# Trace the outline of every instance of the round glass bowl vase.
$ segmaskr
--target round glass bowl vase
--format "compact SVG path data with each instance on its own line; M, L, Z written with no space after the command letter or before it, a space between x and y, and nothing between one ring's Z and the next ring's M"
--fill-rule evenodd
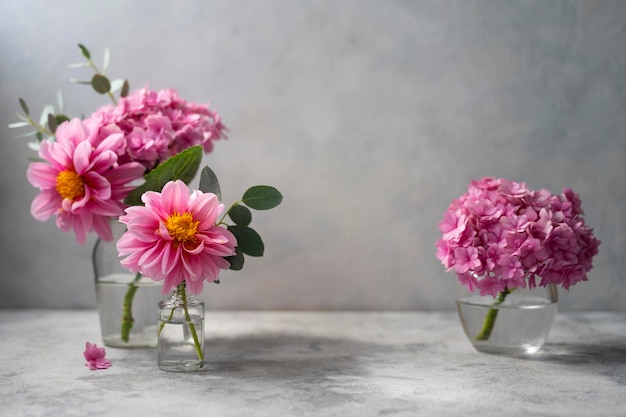
M463 287L465 294L458 297L456 301L458 314L464 330L468 338L476 350L487 353L514 355L531 355L539 351L547 338L557 310L558 296L556 286L550 285L544 287L537 287L533 289L523 288L517 288L509 292L499 293L498 297L486 296L481 296L478 291L470 293Z

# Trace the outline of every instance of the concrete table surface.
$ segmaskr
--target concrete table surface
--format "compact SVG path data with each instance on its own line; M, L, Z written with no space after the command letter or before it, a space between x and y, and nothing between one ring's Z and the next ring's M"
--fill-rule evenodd
M547 343L541 352L528 359L477 353L466 339L455 312L329 312L207 311L206 324L205 366L201 371L186 374L162 372L157 368L155 349L130 350L107 348L107 356L114 365L106 370L92 371L85 367L82 354L86 340L101 344L97 314L94 310L0 310L0 416L169 416L369 416L626 416L626 313L558 313Z

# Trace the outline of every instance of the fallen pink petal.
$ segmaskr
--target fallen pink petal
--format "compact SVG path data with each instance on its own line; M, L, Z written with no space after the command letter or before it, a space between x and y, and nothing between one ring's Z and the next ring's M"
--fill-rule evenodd
M86 342L86 348L83 353L87 363L84 365L90 368L91 370L106 369L113 365L111 363L105 356L105 348L103 347L99 348L96 344L91 344L90 342Z

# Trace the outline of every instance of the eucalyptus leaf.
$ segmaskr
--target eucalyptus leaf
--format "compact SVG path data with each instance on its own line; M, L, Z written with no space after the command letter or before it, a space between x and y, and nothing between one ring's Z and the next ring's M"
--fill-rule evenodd
M21 113L16 113L17 118L21 120L30 124L30 120L29 117L26 117L20 114Z
M148 191L161 191L163 187L167 182L179 179L188 184L193 180L199 168L202 159L203 151L201 145L197 145L189 148L170 158L154 169L145 176L145 182L129 193L123 202L129 205L143 205L141 198L142 194Z
M83 56L88 59L91 59L91 55L89 51L84 45L80 44L78 44L78 46L80 49Z
M201 173L199 185L199 190L205 193L214 193L221 202L221 191L218 179L214 172L207 166L202 169Z
M43 134L40 132L36 132L36 137L40 143L43 139Z
M236 250L236 254L232 256L223 258L226 259L230 264L230 269L233 270L237 271L242 269L245 261L244 256L240 249L237 246Z
M91 84L95 91L101 94L105 94L110 92L111 86L110 82L107 77L100 74L96 74L92 77Z
M57 114L56 113L55 118L57 125L60 125L65 122L70 120L69 117L64 114Z
M38 152L40 149L40 143L38 142L29 142L28 145L29 148L34 151Z
M120 97L125 97L128 95L129 91L129 84L128 80L124 80L124 82L120 93Z
M228 213L229 217L238 225L243 226L247 226L251 223L252 215L249 209L244 206L240 205L236 205L231 208Z
M117 91L121 89L123 86L125 80L123 79L116 79L111 81L111 91L112 93Z
M266 210L271 209L277 206L282 202L283 196L277 189L271 186L260 185L258 186L254 186L248 189L244 194L242 200L248 207L258 210Z
M104 51L103 64L103 72L106 72L107 67L108 68L110 61L110 50L107 46Z
M21 98L19 98L19 102L22 110L23 110L26 115L28 115L30 114L29 109L25 101Z
M83 63L78 63L68 64L67 67L70 68L78 68L85 67L89 65L88 63L82 62Z
M90 85L92 84L91 81L79 80L80 79L71 78L69 81L73 83L86 85Z
M35 131L33 131L20 135L16 136L16 138L22 138L36 136L36 134L39 132Z
M53 106L51 105L46 105L42 110L42 112L40 116L39 123L40 125L44 125L48 120L48 115L50 114L54 114L55 110Z
M234 225L236 226L228 226L228 230L237 238L237 247L245 254L250 256L259 257L263 256L264 250L264 244L259 234L253 229L247 226Z
M18 128L28 126L31 124L27 122L16 122L8 125L8 128Z
M54 134L58 126L56 119L52 113L49 113L47 117L47 122L49 130Z
M63 94L61 90L58 90L57 93L57 101L60 113L61 111L62 113L64 106L64 99Z

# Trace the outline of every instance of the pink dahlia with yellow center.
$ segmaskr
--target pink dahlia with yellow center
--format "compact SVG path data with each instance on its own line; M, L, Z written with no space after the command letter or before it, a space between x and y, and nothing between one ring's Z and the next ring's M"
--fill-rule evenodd
M35 162L30 164L27 173L27 177L30 183L41 190L31 204L31 213L38 221L45 221L56 214L58 227L63 231L74 230L78 243L84 243L88 232L95 231L100 238L109 241L113 238L109 222L109 218L120 216L126 206L123 202L124 198L133 187L130 183L144 174L146 167L136 162L119 164L115 150L124 140L123 134L113 134L99 140L79 118L60 124L55 133L56 141L42 141L39 156L46 162Z
M224 205L219 202L216 195L195 190L191 192L181 180L168 182L161 192L148 191L141 197L146 206L133 206L126 209L126 214L120 217L120 221L127 226L127 230L118 241L117 246L120 256L125 258L121 261L122 265L134 272L138 272L156 281L163 281L163 293L167 293L180 284L185 282L188 293L195 294L202 292L204 281L211 282L217 280L221 270L230 269L230 263L224 258L235 255L236 239L233 234L226 229L215 224L224 210Z

